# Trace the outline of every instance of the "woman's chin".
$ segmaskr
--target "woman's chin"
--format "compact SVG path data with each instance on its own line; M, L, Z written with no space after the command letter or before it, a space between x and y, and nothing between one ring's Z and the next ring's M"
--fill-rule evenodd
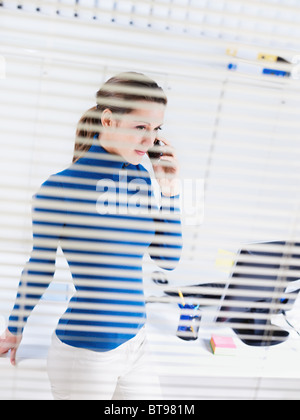
M129 156L125 157L125 159L129 164L134 165L138 165L143 161L144 157L147 154L141 155L135 153L134 155Z

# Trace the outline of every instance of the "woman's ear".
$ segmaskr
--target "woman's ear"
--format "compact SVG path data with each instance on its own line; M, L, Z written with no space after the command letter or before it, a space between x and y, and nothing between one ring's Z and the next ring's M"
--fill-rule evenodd
M113 117L112 113L110 109L105 109L102 114L101 119L102 126L105 128L111 128L113 124Z

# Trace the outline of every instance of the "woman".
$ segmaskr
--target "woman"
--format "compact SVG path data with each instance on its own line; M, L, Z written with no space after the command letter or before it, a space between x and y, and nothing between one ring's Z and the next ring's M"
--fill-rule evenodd
M97 106L89 110L79 122L73 164L67 169L49 178L34 197L33 214L34 245L31 257L23 272L14 309L10 317L8 329L0 341L0 353L11 351L11 363L15 365L16 353L22 339L23 330L29 316L53 278L57 249L60 244L69 265L76 291L58 325L54 334L48 358L48 370L54 399L109 399L114 398L135 399L159 398L160 392L159 383L148 357L145 329L145 301L142 282L142 261L146 251L164 269L173 270L180 257L181 247L181 225L176 201L179 193L178 182L178 164L174 150L168 141L159 137L158 133L163 123L167 99L163 91L154 81L139 73L123 73L107 81L97 94ZM155 174L162 191L162 206L159 210L153 201L150 175L141 164L142 159L159 139L166 145L155 148L161 153L152 161Z

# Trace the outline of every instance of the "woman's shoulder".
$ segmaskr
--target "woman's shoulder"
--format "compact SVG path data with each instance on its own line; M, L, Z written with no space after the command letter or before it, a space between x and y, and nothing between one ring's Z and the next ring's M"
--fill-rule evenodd
M56 173L52 174L41 184L33 198L45 198L45 196L54 196L54 193L57 193L57 196L62 195L58 193L66 186L67 182L72 176L73 165L71 165L71 166L63 170ZM75 171L73 175L74 177L75 173Z
M88 189L89 183L92 184L95 178L99 178L98 173L90 173L87 171L83 171L79 165L76 163L71 165L67 168L58 172L50 175L47 180L43 182L37 194L43 194L47 191L52 191L49 189L60 189L81 188ZM128 170L130 176L134 177L141 178L150 185L152 184L151 176L148 170L144 165L140 164L135 166L131 165L123 169ZM86 178L91 178L88 183Z
M63 187L70 182L71 178L81 178L82 176L78 167L73 163L68 167L56 173L50 175L46 181L41 185L41 188L46 187Z

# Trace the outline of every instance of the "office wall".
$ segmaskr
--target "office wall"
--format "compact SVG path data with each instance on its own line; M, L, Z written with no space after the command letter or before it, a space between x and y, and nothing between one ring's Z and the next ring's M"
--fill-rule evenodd
M106 10L99 8L91 11L90 3L62 4L57 15L57 4L49 2L37 13L35 1L27 2L4 2L0 10L2 71L0 97L1 133L1 237L1 286L0 311L5 321L11 309L20 275L31 248L31 197L48 176L68 166L72 158L76 124L83 113L94 104L95 94L103 82L116 73L127 70L144 72L164 87L170 101L163 133L176 147L180 161L182 182L190 179L196 195L196 186L201 185L199 217L189 223L189 207L183 208L184 232L184 246L182 259L177 269L168 275L169 282L177 287L226 280L229 273L219 268L217 261L220 250L236 253L242 245L251 242L282 240L295 241L299 236L299 198L298 189L300 173L299 160L299 79L290 77L263 76L261 71L267 67L292 72L292 64L256 60L260 52L283 56L289 61L296 56L295 39L299 38L295 21L299 8L292 1L284 14L280 4L265 3L265 15L259 15L256 5L246 1L243 10L237 2L228 2L227 7L213 10L209 2L179 2L176 7L161 3L160 8L150 7L149 2L140 2L133 11L131 2L122 2L124 10L106 1ZM46 298L57 303L55 316L59 315L72 291L71 280L63 257L59 255L54 289ZM145 260L145 280L147 296L160 296L161 292L150 279L156 266ZM48 343L53 322L47 308L41 320L47 327L39 338L41 344ZM41 327L39 317L32 317L31 328L39 333ZM229 63L236 63L239 67L234 71L228 69ZM235 54L228 54L228 47L235 50Z

